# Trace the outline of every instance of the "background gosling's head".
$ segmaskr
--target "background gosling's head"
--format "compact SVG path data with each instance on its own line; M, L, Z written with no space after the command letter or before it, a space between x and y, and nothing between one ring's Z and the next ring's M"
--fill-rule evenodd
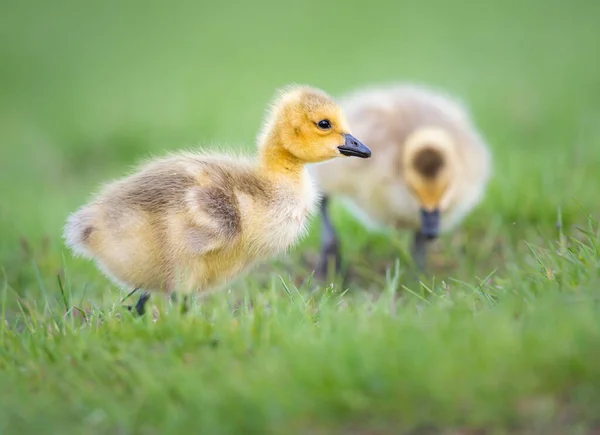
M279 148L293 158L304 163L317 163L341 156L352 156L367 158L371 156L371 151L350 133L349 125L341 109L328 94L321 90L307 86L292 86L282 90L273 107L259 141L260 145Z
M445 199L450 189L452 180L457 170L456 165L455 146L452 138L445 130L436 128L419 129L406 139L403 160L403 172L406 183L420 205L421 233L430 239L434 239L439 235L440 223L440 214L444 209Z

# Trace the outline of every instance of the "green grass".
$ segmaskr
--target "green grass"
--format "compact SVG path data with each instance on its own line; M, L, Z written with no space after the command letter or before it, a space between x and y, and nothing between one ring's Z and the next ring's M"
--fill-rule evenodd
M162 434L166 433L397 434L591 433L600 426L600 250L598 189L600 185L600 58L597 54L599 2L579 0L573 2L509 1L492 6L475 2L301 2L287 5L270 0L235 4L143 2L60 2L4 2L0 16L0 317L0 433ZM124 296L88 262L70 257L59 236L67 213L81 205L101 181L121 175L140 158L198 144L252 148L253 139L273 90L290 82L310 83L337 95L363 85L406 79L445 88L465 99L494 154L494 174L485 199L458 231L441 239L431 256L433 271L418 284L411 277L406 251L409 234L369 234L337 205L332 213L341 233L349 279L330 286L310 279L318 246L319 223L315 220L309 237L289 256L267 262L231 285L231 290L197 300L188 316L156 297L152 315L137 319L119 307Z

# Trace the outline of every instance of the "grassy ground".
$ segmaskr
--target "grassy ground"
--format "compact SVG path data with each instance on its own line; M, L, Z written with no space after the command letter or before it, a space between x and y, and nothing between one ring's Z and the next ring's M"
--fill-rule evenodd
M412 434L592 433L600 427L600 305L600 239L598 233L600 169L600 59L597 55L599 2L578 0L573 2L509 1L492 6L476 2L303 2L285 5L271 0L230 4L111 1L93 4L64 1L4 2L0 19L0 263L2 267L0 345L0 433L127 434L191 433ZM122 295L89 262L71 258L59 239L66 214L81 204L102 180L119 175L142 157L192 145L217 143L250 149L265 106L275 88L290 82L307 82L337 95L367 83L412 80L445 88L465 98L494 153L495 174L485 200L458 231L440 241L430 257L435 270L419 284L410 279L406 256L407 234L370 235L337 206L333 217L341 230L350 279L330 286L309 279L318 243L318 223L293 255L264 264L225 292L197 301L190 315L182 316L175 307L157 299L153 315L138 320L119 308Z

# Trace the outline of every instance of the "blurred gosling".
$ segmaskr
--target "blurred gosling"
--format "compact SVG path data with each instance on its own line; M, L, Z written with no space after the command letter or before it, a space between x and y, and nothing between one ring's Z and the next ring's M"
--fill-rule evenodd
M336 195L343 199L346 206L370 228L385 227L414 230L414 240L411 252L414 261L420 271L425 270L427 242L452 229L480 202L491 174L491 155L486 144L472 122L466 108L453 98L425 88L408 84L359 90L339 100L352 129L372 149L374 157L366 161L335 161L314 165L310 168L323 194L321 205L322 231L322 249L316 272L318 276L325 277L331 264L339 271L341 263L338 239L328 213L329 198Z
M151 291L172 292L176 290L202 292L226 282L249 267L255 261L265 259L288 249L305 233L307 218L316 210L319 197L305 164L325 161L340 156L370 157L371 151L351 134L348 122L338 105L323 91L307 86L292 86L280 91L267 115L257 141L258 152L256 158L198 152L182 152L148 161L131 175L108 184L87 204L69 216L64 231L65 244L76 254L94 260L102 271L119 286L145 290L135 308L142 315Z

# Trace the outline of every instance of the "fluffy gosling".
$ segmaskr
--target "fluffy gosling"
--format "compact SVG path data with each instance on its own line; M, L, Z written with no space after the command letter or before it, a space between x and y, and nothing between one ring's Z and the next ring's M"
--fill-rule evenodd
M279 92L257 138L257 158L236 157L224 154L217 155L201 152L182 152L147 162L131 175L108 184L87 204L69 216L64 231L65 244L77 255L94 260L107 277L120 286L145 290L136 307L139 314L144 314L144 305L153 291L172 292L177 290L202 292L225 283L257 261L266 259L290 248L305 232L307 219L317 208L318 194L305 165L344 156L370 157L371 151L351 134L347 120L338 105L323 91L307 86L291 86Z
M337 236L328 214L329 196L338 195L349 209L370 228L387 227L414 230L412 257L419 270L423 271L425 267L427 241L437 238L439 234L451 230L480 202L491 173L491 154L471 120L466 109L456 99L422 87L410 85L395 85L358 91L340 100L352 128L373 150L374 157L367 161L334 161L310 166L323 195L321 213L323 225L321 254L316 271L317 275L323 277L327 274L330 261L339 271L341 258Z

